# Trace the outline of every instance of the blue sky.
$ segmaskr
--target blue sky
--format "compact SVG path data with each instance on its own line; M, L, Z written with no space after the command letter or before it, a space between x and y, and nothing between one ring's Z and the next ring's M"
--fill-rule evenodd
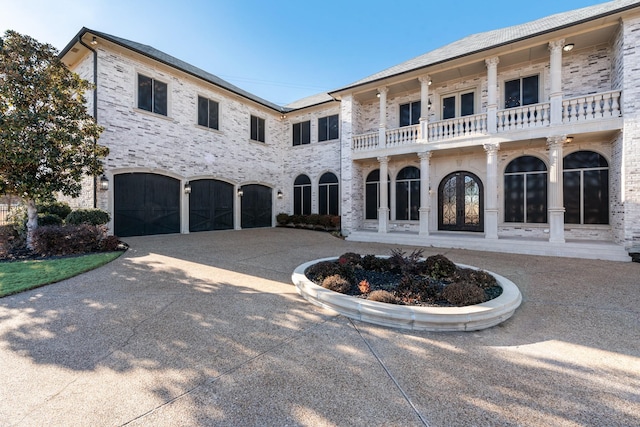
M0 0L0 33L11 29L51 44L60 51L83 26L117 36L149 45L210 72L248 91L278 104L285 104L310 95L335 89L471 34L516 25L549 15L605 2L601 0L578 0L515 2L511 0L457 1L408 0L403 2L347 0L211 0L207 1L95 0L83 2L75 0Z

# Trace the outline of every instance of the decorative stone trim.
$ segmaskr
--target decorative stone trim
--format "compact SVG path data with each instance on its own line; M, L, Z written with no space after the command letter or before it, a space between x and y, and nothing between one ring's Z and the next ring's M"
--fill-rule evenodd
M426 307L397 305L365 300L332 291L315 284L306 277L304 273L309 266L324 261L336 261L338 257L332 257L307 262L297 267L292 274L292 280L296 287L299 294L308 301L318 306L323 307L350 318L379 325L403 329L427 331L473 331L485 329L496 325L510 318L521 303L522 299L521 293L515 284L509 280L492 272L487 272L494 276L503 291L499 297L481 304L462 307ZM475 269L479 268L462 264L455 264L460 267Z

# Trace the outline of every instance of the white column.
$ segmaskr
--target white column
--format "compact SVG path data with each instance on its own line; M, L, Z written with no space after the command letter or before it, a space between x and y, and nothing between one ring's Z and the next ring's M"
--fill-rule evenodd
M421 85L421 106L420 127L420 139L427 143L428 135L428 120L429 110L428 106L429 98L429 85L431 84L431 80L430 76L426 75L418 78Z
M498 174L497 169L497 155L499 148L499 144L485 144L484 146L487 156L486 177L486 184L485 188L486 200L484 214L484 227L486 239L498 239L498 198L497 191L498 183L497 178Z
M243 188L239 185L235 185L234 188L234 230L241 230L241 208L242 196L240 196L238 192Z
M380 177L379 186L380 196L378 212L378 233L387 233L388 229L389 210L388 203L389 198L388 191L388 165L389 157L379 157L377 158L380 163Z
M497 133L497 111L498 107L497 100L497 66L499 62L498 56L484 60L487 67L487 94L488 98L487 111L487 127L489 133Z
M562 100L563 96L562 87L562 55L564 44L564 39L555 41L549 43L550 57L550 119L551 125L557 125L562 123Z
M419 220L419 235L424 236L429 236L430 197L429 193L430 181L430 160L432 153L431 151L423 152L417 154L420 159L420 197Z
M548 197L548 218L550 230L549 242L556 243L565 243L564 232L564 215L565 211L563 197L563 146L566 141L566 135L547 137L547 143L549 150L549 174Z
M386 112L388 87L378 87L379 101L379 110L380 114L379 119L379 147L386 147L386 129L387 125L386 120Z

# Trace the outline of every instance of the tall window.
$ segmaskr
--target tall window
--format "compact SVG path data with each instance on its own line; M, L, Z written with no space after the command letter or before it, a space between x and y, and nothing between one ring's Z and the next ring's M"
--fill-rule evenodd
M509 108L539 103L539 76L537 75L511 80L505 82L505 108Z
M198 124L203 126L218 130L219 128L218 118L219 112L219 106L218 102L210 100L204 97L198 96Z
M474 115L475 101L474 91L469 92L460 92L455 94L444 96L442 99L442 119L444 120L463 116Z
M504 181L505 215L505 222L530 223L547 223L547 167L543 161L533 156L521 156L510 162L505 170Z
M261 118L251 115L251 134L250 136L251 140L262 142L265 142L265 119Z
M599 154L591 151L578 151L565 156L563 160L563 182L565 217L565 223L574 224L609 224L609 170L607 160Z
M339 138L339 115L333 115L318 119L318 141L324 141L331 140Z
M396 178L396 220L419 220L420 195L420 172L418 168L414 167L404 167L398 174Z
M380 206L380 171L378 169L369 173L366 179L365 190L365 219L378 219L378 209ZM388 176L387 179L387 185L390 186L390 181ZM390 194L388 190L386 194Z
M138 77L138 108L144 110L167 116L167 103L168 95L167 84L146 76L139 74Z
M311 214L311 182L308 176L302 174L297 177L294 182L294 215L307 215Z
M308 144L310 144L310 121L304 121L306 122L297 123L293 124L293 146Z
M332 215L339 215L339 196L338 179L333 173L327 172L321 176L319 183L319 214L323 215L327 214Z
M412 103L404 104L400 105L400 121L399 125L400 127L413 125L418 124L421 114L421 101L411 102Z

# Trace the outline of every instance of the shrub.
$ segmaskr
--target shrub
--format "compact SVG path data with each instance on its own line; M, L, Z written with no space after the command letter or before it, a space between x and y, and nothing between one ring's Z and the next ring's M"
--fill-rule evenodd
M38 225L41 226L58 225L62 225L63 221L63 219L57 215L56 214L48 213L38 213Z
M320 215L319 220L319 224L326 228L330 228L332 227L332 223L331 218L329 215Z
M291 215L289 218L290 222L294 224L295 225L303 223L303 216L299 215Z
M371 287L369 283L366 279L363 279L358 285L359 290L362 294L366 294L370 292L371 292Z
M336 215L330 215L329 218L330 226L334 228L340 228L341 222L341 217Z
M459 306L462 306L478 304L486 301L486 296L484 290L474 284L463 282L456 282L446 286L442 292L442 297L452 304Z
M324 279L332 275L340 274L341 270L340 266L333 262L327 261L323 261L315 264L311 266L305 271L305 275L311 280L317 283L321 284Z
M99 249L99 243L103 236L103 231L98 227L86 224L81 225L51 226L41 226L36 229L33 236L33 249L36 254L47 256L56 256L85 253L94 251Z
M443 255L434 255L427 258L425 262L426 264L427 274L436 279L447 277L453 275L457 268L455 264Z
M379 272L389 271L391 267L388 258L380 258L374 255L366 255L362 257L361 265L363 269L372 271Z
M320 215L318 214L312 214L307 216L306 216L305 220L306 224L314 225L318 225L320 221Z
M117 236L109 235L111 236L106 236L99 241L98 248L101 251L106 251L104 252L112 251L116 251L120 249L121 242Z
M109 213L99 209L79 209L70 213L66 218L66 223L71 224L77 225L81 224L100 225L108 223L110 219Z
M64 202L59 202L55 202L43 203L37 205L37 210L39 214L50 214L55 215L61 219L61 221L65 218L70 214L72 210L68 204ZM42 223L38 223L42 225L47 225Z
M353 267L362 265L361 264L362 258L360 254L355 253L351 252L347 252L340 256L338 260L338 263L343 266L349 266Z
M284 213L280 213L276 215L276 219L277 223L281 225L285 225L289 223L290 219L290 217L288 214Z
M24 247L25 242L23 238L15 227L11 225L4 225L0 227L0 256L5 256L9 253L18 248Z
M386 303L397 304L398 302L397 298L391 293L387 291L383 290L375 290L369 294L367 299L373 301L381 302Z
M491 288L498 285L497 281L494 276L483 270L479 270L464 268L458 268L455 274L455 278L454 278L456 282L465 282L474 284L483 289Z
M342 293L346 293L350 290L351 286L350 282L346 279L340 275L336 274L326 277L322 282L322 287L337 292Z

